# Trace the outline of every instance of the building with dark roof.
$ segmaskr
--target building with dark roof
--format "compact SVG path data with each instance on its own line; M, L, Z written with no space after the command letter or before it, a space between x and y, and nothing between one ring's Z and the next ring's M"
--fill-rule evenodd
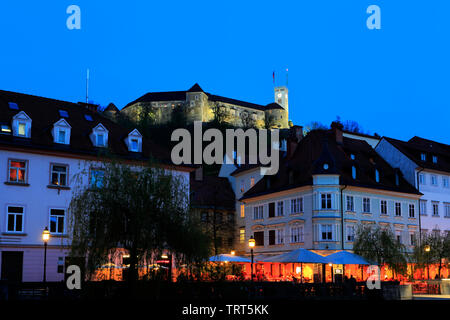
M230 253L230 251L235 250L234 244L235 220L235 194L227 178L215 176L203 176L203 168L199 168L191 174L190 183L190 202L192 210L192 214L198 219L204 230L212 239L212 246L211 251L214 255L222 253Z
M245 234L246 242L252 235L257 241L255 253L274 254L298 248L321 250L351 249L357 227L366 224L391 228L399 240L411 250L418 233L418 209L420 194L403 176L401 171L392 167L364 140L346 138L339 123L332 123L332 130L313 130L292 148L287 153L280 161L280 169L276 175L263 177L239 199L244 206Z
M43 267L42 232L47 226L50 233L47 256L47 281L60 281L64 279L64 267L71 242L67 227L69 222L68 209L73 193L80 187L99 186L103 176L102 163L114 157L134 166L147 165L150 158L157 161L174 174L184 177L188 186L191 168L173 165L170 159L170 151L164 149L145 138L136 129L130 130L124 128L96 112L97 106L83 103L75 103L6 91L0 91L0 171L2 180L0 184L0 224L1 280L42 282Z
M170 121L172 117L173 110L180 109L186 117L188 124L194 121L209 122L215 119L215 115L220 113L220 120L238 127L248 127L253 126L261 128L269 127L272 128L288 128L288 91L286 87L275 87L275 101L266 105L262 105L216 95L206 92L196 83L189 89L185 91L150 92L127 104L121 111L133 119L138 119L142 116L142 112L147 112L151 113L158 123L166 123Z
M391 165L399 168L407 181L424 195L421 199L419 208L420 212L420 225L423 232L437 232L439 231L450 232L450 146L445 144L415 136L407 141L403 141L387 137L383 137L375 150Z

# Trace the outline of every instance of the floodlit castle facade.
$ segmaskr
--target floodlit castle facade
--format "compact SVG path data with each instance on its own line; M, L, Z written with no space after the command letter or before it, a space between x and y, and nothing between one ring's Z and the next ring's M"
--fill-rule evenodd
M225 123L238 127L275 128L289 128L288 113L289 109L288 96L288 88L283 86L274 88L275 102L265 105L261 105L211 94L206 92L197 84L196 84L186 91L150 92L131 102L120 111L124 114L135 120L139 120L145 112L150 113L156 123L163 124L169 122L173 117L175 110L181 110L188 124L192 123L195 121L210 122L218 118Z

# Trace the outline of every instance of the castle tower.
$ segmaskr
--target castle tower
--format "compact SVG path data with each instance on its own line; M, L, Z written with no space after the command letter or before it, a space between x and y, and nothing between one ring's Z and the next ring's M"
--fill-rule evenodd
M288 88L285 86L279 86L274 88L275 102L282 106L286 112L286 116L288 113Z

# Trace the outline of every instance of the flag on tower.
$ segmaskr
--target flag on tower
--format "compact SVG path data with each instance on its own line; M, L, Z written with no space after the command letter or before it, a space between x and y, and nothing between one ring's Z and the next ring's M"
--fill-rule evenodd
M273 83L275 86L275 71L273 71Z

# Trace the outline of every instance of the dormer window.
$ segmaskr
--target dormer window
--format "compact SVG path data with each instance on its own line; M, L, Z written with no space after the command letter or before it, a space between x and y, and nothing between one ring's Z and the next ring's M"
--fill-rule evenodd
M13 117L12 123L13 131L14 136L29 138L31 137L31 127L32 121L31 119L25 112L21 111Z
M426 154L425 153L421 153L421 161L426 161Z
M96 135L96 145L100 147L104 147L104 135L101 133L100 133Z
M18 125L18 135L21 136L26 136L26 123L22 122L19 122Z
M138 130L136 129L135 129L131 132L130 132L125 142L126 142L129 151L132 152L142 152L142 136Z
M54 139L54 143L63 144L70 144L70 139L71 127L65 119L61 119L55 123L53 128L53 132L52 132Z
M108 145L108 131L101 123L94 127L92 132L90 136L92 142L94 146L99 147L107 147Z

